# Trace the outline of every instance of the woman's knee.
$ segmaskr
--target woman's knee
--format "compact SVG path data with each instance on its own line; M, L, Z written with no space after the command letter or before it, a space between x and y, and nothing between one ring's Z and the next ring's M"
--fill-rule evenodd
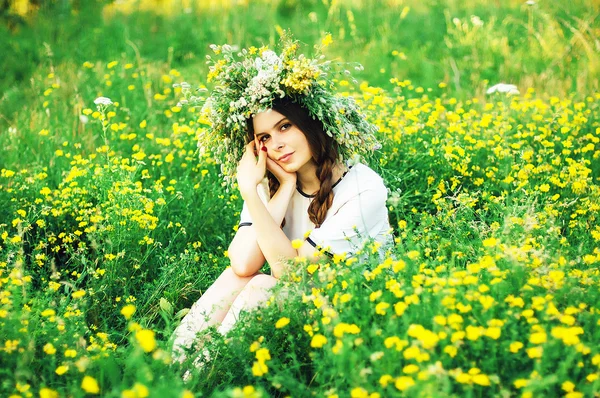
M253 275L246 276L242 276L236 273L232 268L233 267L228 267L221 273L217 280L221 282L223 279L227 283L231 283L235 286L239 286L240 284L244 285L253 279L257 274Z
M250 280L246 286L246 289L270 289L274 287L277 283L277 279L269 275L265 274L257 274Z

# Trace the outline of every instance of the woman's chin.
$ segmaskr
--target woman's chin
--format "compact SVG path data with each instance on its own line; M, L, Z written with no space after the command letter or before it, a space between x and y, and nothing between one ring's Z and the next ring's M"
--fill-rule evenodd
M292 164L286 163L278 163L279 165L285 172L290 173L295 172L297 171L292 162Z

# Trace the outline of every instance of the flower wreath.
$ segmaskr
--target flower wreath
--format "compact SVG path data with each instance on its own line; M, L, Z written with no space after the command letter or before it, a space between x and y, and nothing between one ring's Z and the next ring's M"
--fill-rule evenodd
M309 58L297 52L300 45L287 34L283 34L279 44L281 49L279 55L266 47L242 49L234 56L235 49L229 45L210 45L219 60L207 55L209 67L207 81L216 83L208 98L193 95L189 84L181 83L183 98L180 103L202 104L201 118L208 126L200 130L198 146L203 154L209 147L215 160L221 167L221 172L226 182L231 184L235 181L236 169L248 140L247 120L259 113L271 109L274 99L287 97L307 109L311 117L322 122L325 133L334 138L339 145L341 160L355 159L361 155L367 155L380 146L374 136L377 130L376 126L368 122L351 96L345 96L334 93L333 69L331 61L323 61L324 56Z

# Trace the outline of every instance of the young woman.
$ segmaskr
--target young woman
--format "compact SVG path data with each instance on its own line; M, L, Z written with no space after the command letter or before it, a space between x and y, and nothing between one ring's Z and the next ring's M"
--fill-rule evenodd
M350 257L369 237L383 245L391 243L390 229L386 205L387 191L381 178L367 166L361 163L350 164L341 159L341 154L351 146L325 123L311 115L306 97L292 93L271 100L269 108L250 113L240 130L245 133L243 153L235 171L238 189L244 201L238 230L228 249L231 266L225 270L193 306L174 333L174 352L176 360L184 361L186 351L197 339L197 334L214 325L224 335L234 325L241 311L248 311L264 303L270 296L270 292L294 258L300 256L315 262L321 256L345 255ZM270 264L271 276L260 272L266 260ZM345 100L340 100L348 114L356 110ZM330 92L323 92L321 105L332 99ZM295 240L305 241L300 247L291 243ZM347 113L337 111L335 117L343 117ZM273 56L263 54L259 59L264 60ZM238 92L226 94L236 97ZM269 66L276 71L280 68Z

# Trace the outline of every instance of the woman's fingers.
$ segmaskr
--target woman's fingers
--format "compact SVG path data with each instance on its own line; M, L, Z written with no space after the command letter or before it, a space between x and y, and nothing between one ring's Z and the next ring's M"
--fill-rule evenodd
M270 171L277 177L283 172L283 170L279 164L278 164L273 160L267 156L266 163L267 169Z
M245 145L244 154L243 152L242 159L251 159L255 161L256 163L256 157L258 154L255 148L255 144L253 140L251 142Z
M267 150L266 146L263 145L258 152L259 152L258 157L258 162L263 165L266 164L267 154Z

